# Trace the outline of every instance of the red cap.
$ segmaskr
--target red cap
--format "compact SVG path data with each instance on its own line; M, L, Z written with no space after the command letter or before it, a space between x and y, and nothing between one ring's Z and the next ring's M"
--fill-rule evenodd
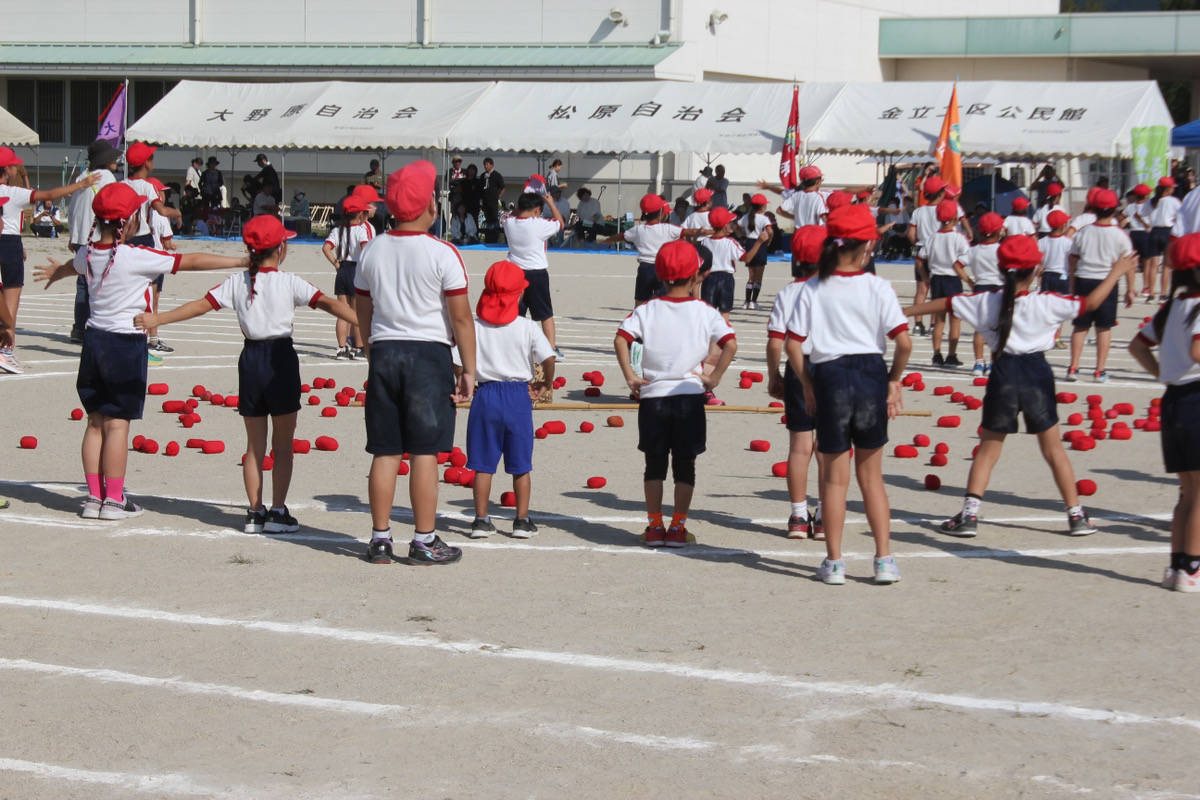
M1142 197L1146 197L1150 195L1152 191L1150 187L1144 183L1140 183L1132 189L1133 193L1137 196Z
M866 201L870 199L872 192L869 190L863 190L856 194L856 199L860 201Z
M828 232L826 226L803 226L794 232L791 241L793 262L814 264L819 261L822 248L828 236Z
M827 220L827 226L828 236L840 239L869 240L874 240L878 238L876 222L868 207L860 204L854 204L839 208L829 213Z
M1173 241L1170 248L1170 254L1171 268L1179 270L1190 270L1200 267L1200 233L1193 233L1178 238Z
M1046 218L1047 225L1052 229L1056 229L1068 223L1069 219L1068 215L1064 212L1056 209L1048 214Z
M483 292L477 304L476 313L481 320L496 325L506 325L514 321L518 315L518 307L523 291L529 285L522 269L510 261L505 260L494 263L488 270L485 276Z
M523 193L532 193L544 196L546 195L547 189L544 177L538 174L530 176L523 188Z
M399 169L390 175L387 184L386 204L389 212L400 222L408 222L416 219L424 213L433 198L437 175L436 167L428 160L417 160Z
M998 214L994 212L989 212L982 215L979 219L977 225L979 233L984 236L989 236L998 232L1004 227L1004 219Z
M1063 188L1062 184L1056 183L1052 183L1046 188L1045 193L1048 196L1057 196L1062 194Z
M1164 176L1157 181L1157 186L1162 187L1168 187L1172 188L1176 186L1176 182L1172 177L1168 176Z
M19 165L23 163L23 160L19 158L11 148L7 147L0 147L0 168Z
M1085 202L1086 205L1094 207L1094 200L1097 192L1102 191L1102 187L1096 186L1092 186L1088 191L1086 195Z
M98 192L92 202L92 208L96 217L102 220L111 222L129 220L149 198L136 192L131 186L122 182L108 184Z
M936 216L938 221L944 223L956 220L959 216L959 206L957 202L952 200L942 200L936 207Z
M821 170L816 165L810 165L801 168L798 173L799 181L807 181L819 179L823 177Z
M736 214L725 208L717 208L709 212L709 218L710 226L713 231L719 231L731 223L736 219Z
M937 175L926 178L922 186L922 192L926 195L933 195L945 189L947 185L945 181Z
M689 242L682 240L674 240L663 245L658 251L655 261L655 272L658 280L670 282L692 277L698 272L700 265L700 256L695 247Z
M828 211L832 211L838 208L849 205L853 203L853 197L849 193L842 191L835 191L830 193L826 199L826 204Z
M249 249L256 252L272 250L280 246L282 242L297 235L295 231L290 231L284 228L282 221L274 215L263 214L253 217L244 224L242 230L242 239Z
M948 184L946 186L945 195L947 199L951 199L956 198L961 195L962 189L956 185Z
M693 197L697 205L701 205L712 199L713 191L706 188L695 190Z
M368 202L356 193L346 197L343 201L343 212L348 215L364 212L368 206Z
M663 208L664 202L663 198L656 194L646 194L641 198L640 205L641 213L646 214L657 213Z
M156 151L156 147L148 145L140 141L132 144L128 149L126 153L126 162L131 167L139 167L147 163L154 155Z
M750 203L753 205L758 205L765 206L768 204L768 200L763 194L760 193L752 195Z
M1012 210L1015 212L1022 212L1028 209L1030 203L1028 199L1023 196L1018 196L1012 200Z
M1096 209L1101 210L1116 209L1119 203L1118 197L1114 191L1107 189L1098 189L1094 194L1090 201L1090 205Z
M1042 260L1042 255L1035 237L1024 235L1012 235L1005 238L1001 243L997 252L997 256L1000 268L1006 270L1023 270L1035 268Z
M378 192L372 184L362 184L355 187L352 193L353 196L361 198L367 204L379 202L384 202L384 198L380 196Z

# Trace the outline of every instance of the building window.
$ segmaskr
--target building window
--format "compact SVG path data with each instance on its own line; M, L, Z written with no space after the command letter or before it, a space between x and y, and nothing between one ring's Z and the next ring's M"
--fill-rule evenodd
M133 104L130 110L130 123L139 119L161 100L167 91L174 86L174 82L156 81L139 81L133 83L131 88L133 100Z
M37 124L35 128L42 142L60 143L65 141L66 103L66 86L64 80L38 80L36 93L37 103Z

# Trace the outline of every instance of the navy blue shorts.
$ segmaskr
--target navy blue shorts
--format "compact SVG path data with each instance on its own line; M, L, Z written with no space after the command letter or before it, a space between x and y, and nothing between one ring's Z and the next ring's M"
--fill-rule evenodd
M1002 285L984 284L975 284L973 287L973 293L977 293L997 291L1002 291L1004 287Z
M1154 256L1150 232L1148 231L1129 231L1131 243L1140 258L1149 258Z
M1200 470L1200 380L1188 384L1168 386L1162 400L1162 419L1161 442L1166 473L1188 472Z
M666 456L670 454L683 458L694 457L706 451L706 399L703 393L689 393L656 398L643 398L640 402L638 412L639 440L638 449L649 456Z
M467 468L478 472L494 474L503 454L505 472L511 475L521 475L531 471L534 445L534 431L531 400L527 383L516 381L496 381L479 384L471 404L466 430Z
M352 298L356 296L354 283L356 275L356 268L357 262L353 261L341 261L336 271L334 290L335 296Z
M548 270L540 269L522 271L529 285L523 292L519 302L518 310L519 316L524 316L528 312L529 316L533 321L540 322L552 318L554 314L552 304Z
M962 279L956 275L932 275L930 282L929 300L933 300L952 297L963 293Z
M7 288L18 288L23 287L25 280L24 249L21 236L13 234L0 235L0 284Z
M635 281L635 303L640 304L646 302L662 292L663 284L657 278L654 264L639 261Z
M1003 354L993 362L982 405L982 428L993 432L1006 434L1018 432L1017 415L1024 414L1026 433L1037 434L1048 430L1058 423L1054 375L1042 352L1021 355Z
M148 365L146 335L139 333L113 333L89 327L85 329L77 380L77 394L87 414L97 413L116 419L137 420L142 418L146 393Z
M450 347L441 343L417 341L383 341L370 344L365 410L367 442L365 450L374 455L399 455L405 452L415 455L428 455L451 451L453 444L456 411L451 395L456 387Z
M704 279L701 285L701 298L719 312L724 313L730 312L733 307L735 288L735 281L733 273L725 272L710 272Z
M1162 256L1166 253L1170 243L1171 233L1172 228L1168 227L1155 227L1150 231L1151 253L1152 256Z
M836 454L848 451L852 447L871 449L886 446L888 422L887 406L888 372L882 356L877 354L842 356L831 361L810 365L816 402L815 423L817 450L825 454Z
M1117 317L1117 306L1118 288L1116 285L1098 308L1093 311L1084 313L1073 320L1073 325L1076 329L1085 330L1094 325L1097 330L1108 330L1115 326ZM1086 297L1104 281L1100 280L1087 279L1076 277L1074 294L1081 297Z
M753 258L745 263L749 267L765 267L767 263L769 241L763 243L756 252ZM757 238L752 238L744 237L740 239L740 243L745 251L748 252L756 244Z
M806 408L804 401L803 385L799 378L794 372L789 362L785 366L783 379L784 385L784 409L787 420L786 427L790 432L805 432L814 430L815 422L813 417Z
M238 363L239 385L238 412L243 417L281 416L297 412L301 409L301 381L298 360L291 336L264 340L246 340Z
M1055 273L1043 272L1040 285L1040 291L1047 293L1055 293L1065 295L1070 295L1070 290L1069 281L1065 276Z

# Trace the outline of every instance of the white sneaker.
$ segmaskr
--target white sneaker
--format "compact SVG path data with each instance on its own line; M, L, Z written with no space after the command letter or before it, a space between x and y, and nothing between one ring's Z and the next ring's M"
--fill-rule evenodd
M891 584L900 581L900 573L893 557L887 557L874 559L874 580L875 584Z
M84 502L80 514L81 518L86 519L99 519L102 502L100 499L89 495Z
M828 585L843 585L845 582L845 570L844 561L840 560L836 561L831 561L825 558L816 572L816 577L820 578L822 582Z
M1164 571L1161 583L1162 587L1166 589L1173 589L1176 581L1177 570L1171 567L1166 567Z
M106 499L101 506L98 515L99 519L104 520L121 520L139 516L143 513L143 509L134 503L126 496L123 503L118 503L114 500Z
M1195 593L1200 593L1200 572L1195 575L1190 575L1184 570L1181 569L1176 571L1174 590L1178 592Z
M0 350L0 368L6 372L14 374L24 374L24 367L14 354L11 348L4 348Z
M985 372L985 364L981 361L976 361L973 367L972 372L973 377L980 377L984 376Z

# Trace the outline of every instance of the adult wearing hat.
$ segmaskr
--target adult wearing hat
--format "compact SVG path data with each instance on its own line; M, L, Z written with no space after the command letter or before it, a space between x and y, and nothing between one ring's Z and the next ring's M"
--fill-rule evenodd
M223 190L225 185L222 172L218 169L219 161L215 156L211 156L207 159L205 171L200 175L200 195L203 203L211 209L218 209L222 207L224 199Z
M89 176L94 176L95 182L89 187L77 190L71 197L68 205L69 247L72 253L86 246L93 233L94 216L92 202L97 193L106 186L117 181L116 172L122 153L105 139L97 139L88 146ZM69 339L74 343L82 343L84 330L89 314L89 303L86 279L82 276L77 276L76 296L74 308L74 319Z

